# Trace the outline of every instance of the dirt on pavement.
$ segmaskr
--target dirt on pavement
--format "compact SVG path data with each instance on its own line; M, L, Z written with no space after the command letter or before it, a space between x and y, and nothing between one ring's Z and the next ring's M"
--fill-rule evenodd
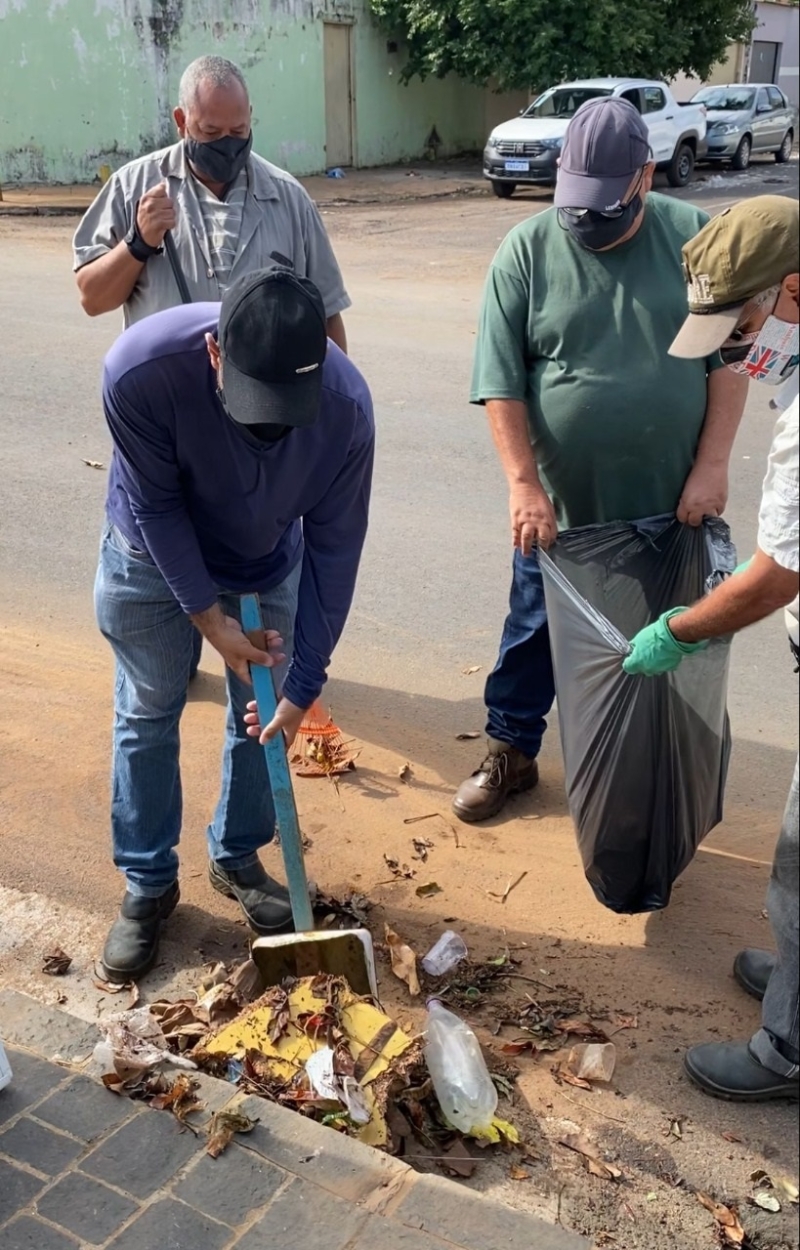
M421 955L448 926L462 934L476 963L511 952L515 976L457 1006L478 1031L496 1070L515 1076L511 1100L501 1100L500 1113L517 1124L529 1149L522 1180L511 1180L509 1159L485 1156L469 1184L595 1237L597 1245L633 1250L698 1250L716 1245L714 1222L695 1196L696 1188L739 1206L743 1223L759 1250L795 1250L797 1209L773 1215L748 1205L755 1170L797 1178L797 1118L787 1107L745 1108L712 1102L692 1088L681 1073L681 1053L693 1042L747 1036L758 1024L758 1008L730 980L730 960L741 944L770 945L763 896L774 829L774 803L728 813L725 830L712 836L682 880L666 913L620 918L599 907L583 880L557 764L545 764L539 790L513 803L507 817L476 828L457 823L447 812L453 786L477 763L482 743L455 739L482 726L446 719L420 724L413 701L373 692L368 702L334 681L328 694L346 737L357 727L362 748L357 768L335 788L327 779L299 779L297 792L311 875L327 891L340 896L354 890L373 901L369 924L380 943L387 922ZM3 802L0 980L52 1004L63 994L69 1010L92 1020L120 1007L93 985L94 961L121 891L105 842L111 668L107 654L90 639L32 632L15 624L4 627ZM204 963L243 958L248 936L233 907L223 903L208 885L203 831L214 801L222 724L223 679L220 671L201 672L184 719L185 832L182 847L182 904L168 927L161 964L143 985L146 996L176 995L196 984ZM510 1057L501 1049L521 1033L500 1021L513 1018L531 997L545 1008L564 1009L612 1034L619 1061L612 1085L601 1092L557 1084L551 1070L560 1055ZM392 975L382 952L379 979L384 1007L404 1025L421 1028L425 1010ZM617 1183L594 1178L557 1139L579 1129L623 1172ZM42 952L58 944L75 960L68 975L55 981L40 972ZM411 867L414 877L393 881L385 855ZM415 859L414 837L430 840L427 863ZM442 893L419 899L415 889L434 880ZM497 898L524 868L528 873L502 904ZM41 686L42 656L48 655L46 700ZM277 850L264 860L279 875Z

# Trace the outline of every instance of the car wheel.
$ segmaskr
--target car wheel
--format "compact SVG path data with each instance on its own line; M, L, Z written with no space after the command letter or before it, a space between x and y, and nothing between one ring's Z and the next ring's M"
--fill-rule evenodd
M667 171L667 179L672 187L685 187L691 179L695 164L695 152L689 144L681 144L676 150Z
M787 163L791 157L793 142L793 133L790 129L786 134L780 147L775 153L775 159L777 163Z
M494 194L499 198L511 198L516 190L516 184L508 182L503 182L493 181L491 185Z
M738 171L744 171L748 169L751 161L752 143L750 136L745 135L741 140L735 153L731 161L731 169Z

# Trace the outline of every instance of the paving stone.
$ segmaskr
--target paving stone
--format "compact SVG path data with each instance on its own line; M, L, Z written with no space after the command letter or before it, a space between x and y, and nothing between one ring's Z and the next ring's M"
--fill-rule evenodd
M191 1208L171 1199L165 1199L150 1206L123 1232L109 1243L107 1250L191 1250L219 1250L231 1240L232 1230L207 1218ZM301 1243L294 1243L299 1250Z
M36 1204L37 1212L54 1223L61 1225L84 1241L97 1246L105 1241L136 1213L137 1204L87 1176L72 1171L58 1181ZM0 1232L0 1248L3 1236Z
M77 1250L79 1243L69 1236L32 1217L25 1216L4 1227L0 1233L0 1250Z
M0 1125L39 1101L65 1079L67 1074L64 1069L30 1054L10 1047L4 1040L4 1044L12 1068L13 1082L0 1093ZM0 1037L4 1030L0 1025Z
M86 1023L58 1008L47 1007L29 996L10 990L2 990L0 994L0 1033L6 1046L24 1046L51 1060L59 1059L64 1062L83 1062L90 1056L98 1038L97 1026Z
M193 1079L199 1084L194 1097L203 1104L203 1111L193 1112L187 1117L187 1122L196 1128L208 1125L214 1113L226 1106L240 1095L236 1087L229 1082L209 1076L203 1073L197 1072L191 1074Z
M55 1176L70 1165L83 1149L80 1143L35 1122L26 1115L21 1118L10 1128L0 1134L0 1151L11 1158L25 1163L50 1176Z
M35 1109L35 1117L90 1143L137 1113L137 1106L128 1099L111 1093L101 1085L81 1076L55 1092Z
M307 1179L339 1196L359 1202L375 1191L392 1184L402 1183L411 1170L403 1163L287 1109L277 1106L252 1095L237 1105L252 1119L259 1121L254 1130L239 1141L245 1149L252 1150L289 1172Z
M486 1199L444 1179L421 1175L392 1214L395 1222L408 1225L457 1244L467 1250L553 1250L589 1250L589 1243L581 1238L523 1212L517 1212Z
M200 1148L193 1134L189 1131L180 1132L178 1121L169 1112L147 1111L137 1116L101 1142L79 1165L82 1171L118 1187L139 1198L147 1198L175 1175Z
M245 1223L253 1211L267 1204L286 1179L286 1173L252 1153L232 1144L216 1161L204 1153L188 1174L174 1189L175 1196L197 1208L204 1213L234 1226Z
M10 1218L19 1211L27 1207L46 1182L12 1165L4 1160L0 1160L0 1223Z
M369 1220L364 1229L353 1245L351 1250L453 1250L453 1244L432 1236L422 1231L398 1224L393 1220L374 1215ZM529 1250L538 1250L535 1243L531 1243Z
M235 1244L235 1250L274 1250L278 1247L291 1247L297 1250L346 1250L362 1230L368 1219L367 1213L313 1185L295 1178L273 1201L262 1218Z

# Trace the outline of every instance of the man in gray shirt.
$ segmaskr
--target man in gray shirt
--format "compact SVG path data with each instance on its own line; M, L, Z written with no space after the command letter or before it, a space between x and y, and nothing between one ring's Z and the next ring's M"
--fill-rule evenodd
M317 286L325 304L328 336L346 351L346 336L341 314L350 304L328 236L313 201L295 178L252 152L251 107L244 78L234 63L211 55L194 61L182 75L174 118L181 142L132 161L113 174L81 221L74 238L74 265L83 308L91 317L122 307L125 326L181 302L181 293L163 245L170 232L192 301L219 301L227 286L245 273L275 264L276 255Z

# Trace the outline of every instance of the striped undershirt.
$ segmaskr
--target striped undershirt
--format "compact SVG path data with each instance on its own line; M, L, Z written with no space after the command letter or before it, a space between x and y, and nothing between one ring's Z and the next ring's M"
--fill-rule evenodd
M211 264L222 294L226 287L236 257L248 184L246 168L238 176L228 189L224 200L220 200L197 179L192 178L192 183L201 211Z

